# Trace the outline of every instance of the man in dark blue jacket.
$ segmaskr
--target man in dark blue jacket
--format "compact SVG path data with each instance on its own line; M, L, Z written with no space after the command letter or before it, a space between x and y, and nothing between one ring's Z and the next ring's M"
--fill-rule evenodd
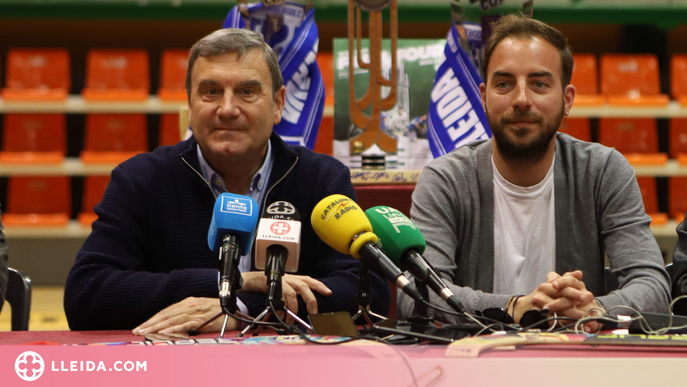
M225 29L214 32L197 42L191 50L186 82L193 137L176 145L132 158L115 168L102 202L95 208L98 218L69 275L65 290L65 309L71 329L134 329L134 334L187 332L219 312L217 257L207 246L207 234L216 197L223 191L250 196L257 200L261 209L272 202L281 200L290 202L303 214L299 275L284 275L283 288L287 308L300 314L346 310L357 311L356 292L357 261L330 248L316 236L309 220L313 207L324 197L336 193L355 198L348 168L331 157L317 154L303 147L286 145L271 129L281 121L285 100L285 89L275 54L259 35L249 31ZM244 283L237 302L241 310L255 316L264 309L267 286L263 271L255 271L250 254L241 258L240 268ZM388 312L390 297L387 281L372 276L373 310L383 314ZM224 319L218 319L202 331L218 331ZM240 322L230 319L227 329L237 329Z

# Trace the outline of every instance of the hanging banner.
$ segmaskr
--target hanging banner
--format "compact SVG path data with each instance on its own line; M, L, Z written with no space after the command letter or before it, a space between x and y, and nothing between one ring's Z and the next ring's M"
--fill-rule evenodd
M437 71L434 86L431 92L428 119L428 137L431 151L435 158L445 154L468 142L481 139L490 138L491 134L481 101L479 86L482 81L474 66L459 44L460 40L454 23L449 34L444 51L445 59Z
M281 122L273 129L287 143L301 145L313 150L324 109L325 95L323 80L316 59L318 50L319 36L318 29L314 19L314 7L306 13L304 5L289 3L267 6L260 3L247 5L248 22L250 30L260 33L277 54L286 89L285 104ZM231 9L222 28L247 28L238 5Z
M445 60L438 69L431 97L428 118L428 136L433 157L439 157L471 141L489 138L492 136L481 102L479 86L482 82L481 76L484 54L484 44L491 34L492 25L502 17L501 8L506 0L470 0L470 4L478 3L481 11L476 18L473 12L469 18L458 0L451 0L451 10L453 23L449 32L445 49ZM524 0L520 13L532 17L534 0ZM511 5L516 1L510 1Z

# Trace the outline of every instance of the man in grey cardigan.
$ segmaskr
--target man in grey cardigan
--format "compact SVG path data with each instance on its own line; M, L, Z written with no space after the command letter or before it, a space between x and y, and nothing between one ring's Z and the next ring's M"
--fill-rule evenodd
M574 103L575 89L570 83L573 61L567 39L557 30L541 22L510 14L496 24L485 49L484 69L485 83L480 85L481 98L494 138L471 143L435 160L423 171L413 195L412 218L427 239L426 259L432 263L470 313L491 308L502 308L518 322L525 311L548 309L551 313L580 320L586 312L599 313L616 306L627 305L637 310L665 313L670 299L670 286L659 249L649 227L650 218L646 215L633 169L622 155L613 149L580 141L556 131ZM604 253L608 255L612 273L618 278L619 289L605 294ZM399 291L399 311L404 318L414 313L414 302ZM436 313L435 318L455 322L457 317ZM431 303L447 307L438 296L431 295ZM599 327L597 323L585 326L587 332ZM613 313L632 314L625 309Z

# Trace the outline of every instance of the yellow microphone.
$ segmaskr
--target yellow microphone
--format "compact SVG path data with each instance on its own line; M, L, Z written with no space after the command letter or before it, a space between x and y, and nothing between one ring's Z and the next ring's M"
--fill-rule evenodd
M311 218L311 223L317 235L326 243L337 251L354 256L357 260L361 258L359 251L363 243L368 242L375 243L379 240L372 230L372 226L363 210L351 199L343 195L336 194L329 196L322 200L315 206Z
M315 207L311 216L311 223L317 235L327 244L339 252L351 255L357 259L363 258L373 270L383 275L415 300L422 303L423 299L415 286L408 281L397 266L377 244L378 238L372 231L372 226L364 211L360 208L356 202L343 195L335 194L322 199Z

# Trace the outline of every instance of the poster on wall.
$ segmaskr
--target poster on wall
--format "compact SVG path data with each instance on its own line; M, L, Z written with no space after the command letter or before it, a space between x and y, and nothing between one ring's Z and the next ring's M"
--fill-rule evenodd
M380 138L387 142L393 142L395 151L385 151L376 145L363 149L362 145L356 141L366 129L357 127L351 122L349 106L349 82L354 84L356 99L363 99L367 91L369 79L369 74L367 70L358 66L358 59L354 58L355 70L353 79L349 80L349 56L347 39L334 39L334 156L351 168L362 168L364 159L367 167L377 169L420 170L433 158L427 138L427 115L436 72L442 60L446 39L399 39L397 49L397 95L395 105L382 111ZM391 64L390 41L385 39L382 43L382 70L385 79L391 79ZM369 41L361 40L361 55L363 63L369 63ZM384 86L382 90L382 98L386 97L392 88ZM370 105L364 112L369 115L372 109Z

